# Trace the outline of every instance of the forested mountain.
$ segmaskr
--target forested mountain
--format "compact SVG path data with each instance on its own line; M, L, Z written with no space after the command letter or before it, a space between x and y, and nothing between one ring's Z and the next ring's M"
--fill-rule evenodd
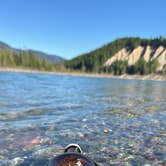
M59 62L63 61L63 58L59 57L60 56L49 55L39 51L31 50L24 50L12 48L12 47L2 42L0 42L0 67L10 67L14 68L16 67L29 69L44 70L50 71L55 70L55 64L59 63Z
M5 49L11 50L12 49L9 45L5 43L0 41L0 50L5 50L3 49L7 50Z
M71 71L79 71L93 73L109 73L117 75L120 75L125 73L132 74L144 74L157 73L155 72L161 73L165 73L166 71L166 39L162 37L151 39L143 39L136 37L134 38L123 38L115 40L115 41L103 46L103 47L97 49L86 54L81 55L71 60L67 61L66 60L63 64L65 68Z
M55 64L57 64L65 60L63 59L65 58L59 57L61 56L47 54L43 52L34 50L29 49L31 50L27 50L33 54L37 55L40 59L45 59Z
M33 54L32 53L28 51L24 51L14 52L11 50L7 50L8 49L4 50L0 50L0 67L5 67L18 68L31 69L47 71L50 71L55 69L55 64L45 59L40 59L37 55Z
M62 57L55 55L46 54L46 53L39 51L31 49L25 50L17 49L12 47L5 43L1 42L0 43L0 51L9 51L13 52L18 53L25 51L27 51L33 54L34 55L35 55L42 60L44 59L51 62L52 63L56 64L64 60Z

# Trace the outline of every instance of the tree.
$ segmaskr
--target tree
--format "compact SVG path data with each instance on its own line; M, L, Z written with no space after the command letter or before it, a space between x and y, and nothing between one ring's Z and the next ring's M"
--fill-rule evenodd
M157 59L154 59L152 60L147 63L148 71L149 75L151 73L155 73L159 65L159 63Z
M35 55L33 54L29 51L13 52L7 50L5 51L0 50L0 66L7 67L24 67L29 68L36 69L40 70L42 68L44 70L53 70L54 68L54 64L51 63L44 59L45 60L42 60Z

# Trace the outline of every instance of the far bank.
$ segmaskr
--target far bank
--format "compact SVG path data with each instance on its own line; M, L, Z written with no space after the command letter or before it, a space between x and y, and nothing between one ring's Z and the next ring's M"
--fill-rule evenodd
M113 75L109 74L90 73L74 72L66 72L50 71L44 71L28 69L20 68L12 68L4 67L0 67L0 72L13 72L30 73L34 73L45 74L62 75L67 75L74 76L87 77L104 78L110 78L123 79L140 80L145 80L162 81L166 81L166 76L164 75L155 74L145 75L131 75L125 74L118 76Z

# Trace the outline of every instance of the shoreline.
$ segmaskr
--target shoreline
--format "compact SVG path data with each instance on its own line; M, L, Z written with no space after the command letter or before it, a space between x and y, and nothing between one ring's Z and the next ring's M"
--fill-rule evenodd
M88 73L72 72L66 72L50 71L43 71L30 69L16 68L0 67L0 72L15 72L24 73L45 74L58 75L62 75L77 76L84 77L101 78L109 78L120 79L137 80L142 80L159 81L166 81L166 76L154 74L148 75L130 75L126 74L118 76L110 75L110 74Z

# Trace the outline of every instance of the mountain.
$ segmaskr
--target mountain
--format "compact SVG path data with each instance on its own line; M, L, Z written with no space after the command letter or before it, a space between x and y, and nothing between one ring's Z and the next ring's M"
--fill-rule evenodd
M59 57L61 56L47 54L43 52L34 50L29 49L31 50L27 50L30 52L35 55L36 55L41 59L45 59L55 64L59 63L65 60L63 59L65 58Z
M5 43L0 41L0 50L7 50L5 49L10 50L12 49L9 45Z
M29 51L31 54L35 55L42 60L44 59L52 63L56 64L65 60L61 57L60 56L47 54L43 52L35 50L30 49L25 51ZM0 50L4 50L18 52L16 53L24 51L24 50L14 48L7 44L3 42L0 42Z
M151 39L142 39L138 37L134 37L130 38L126 37L128 38L121 38L114 41L95 50L85 54L79 56L73 59L64 62L64 66L69 70L74 70L86 72L104 73L119 74L117 75L126 73L131 74L144 74L157 73L155 72L162 73L166 73L166 39L162 37Z

